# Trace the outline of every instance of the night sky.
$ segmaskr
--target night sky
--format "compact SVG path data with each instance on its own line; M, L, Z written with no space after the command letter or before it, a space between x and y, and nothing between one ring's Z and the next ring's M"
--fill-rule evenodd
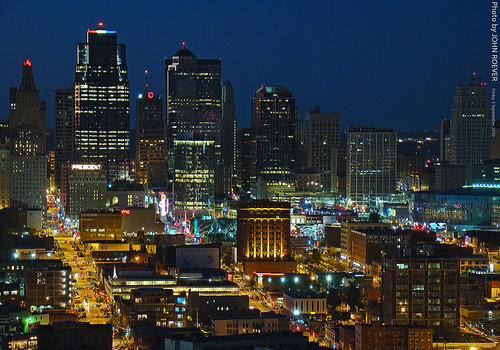
M12 1L0 0L0 21L3 25L0 41L0 116L6 121L9 112L8 87L20 85L23 59L29 57L33 64L36 84L47 101L48 127L53 127L53 88L68 88L73 84L77 43L85 41L87 28L94 29L101 20L108 29L118 30L118 42L126 44L131 94L131 126L135 125L135 99L144 86L144 69L149 71L150 88L164 96L164 58L172 56L181 46L182 41L199 58L222 58L223 80L229 79L234 85L239 126L248 126L250 121L250 99L261 84L283 84L294 94L301 117L315 105L320 105L325 112L333 110L341 114L342 124L367 124L404 130L437 129L442 118L449 118L456 84L468 82L469 76L474 70L491 84L490 51L491 2L483 0L455 1L312 1L214 1Z

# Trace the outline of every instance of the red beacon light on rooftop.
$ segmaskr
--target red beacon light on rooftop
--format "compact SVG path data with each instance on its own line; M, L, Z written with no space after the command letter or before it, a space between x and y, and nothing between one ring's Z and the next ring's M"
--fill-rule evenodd
M23 64L23 66L30 66L31 68L32 64L31 61L28 59L26 59Z
M148 92L147 97L150 99L152 99L154 96L153 92Z
M99 22L98 25L100 27L102 27L103 26L103 22Z

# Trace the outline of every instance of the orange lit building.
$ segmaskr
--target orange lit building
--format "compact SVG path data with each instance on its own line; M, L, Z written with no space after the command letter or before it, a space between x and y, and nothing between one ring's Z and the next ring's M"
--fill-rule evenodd
M245 266L245 273L248 275L255 271L278 272L290 272L295 269L295 262L290 257L290 203L284 202L273 202L266 200L240 203L238 207L237 243L239 260L244 262ZM279 267L275 264L268 264L272 262L284 262Z

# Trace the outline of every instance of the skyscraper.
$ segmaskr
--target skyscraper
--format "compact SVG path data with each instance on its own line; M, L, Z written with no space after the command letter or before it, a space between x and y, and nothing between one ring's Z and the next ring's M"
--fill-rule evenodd
M74 156L74 96L73 89L54 89L54 99L55 139L55 179L57 188L61 190L62 182L62 165Z
M305 118L305 139L307 151L307 155L308 167L312 167L320 174L323 191L330 192L335 188L336 174L333 173L334 165L336 161L336 155L335 148L340 145L340 115L333 113L321 113L321 109L318 105L309 112Z
M256 91L252 100L252 125L255 131L256 145L257 198L262 198L274 193L294 191L295 187L295 121L296 117L295 102L291 92L282 85L264 85Z
M369 205L374 203L378 200L385 201L392 194L396 193L396 170L397 142L396 132L388 129L377 129L373 127L356 127L350 126L348 131L347 140L347 179L346 187L347 197L354 205Z
M222 179L220 182L221 186L216 191L216 197L230 197L236 180L235 174L236 150L236 108L234 100L233 86L229 80L228 80L222 84L222 112L221 131Z
M156 187L165 188L166 183L165 164L165 136L163 118L163 99L159 96L150 91L144 94L140 94L136 102L136 181L151 188Z
M256 179L255 175L256 159L256 145L255 134L253 128L237 128L237 145L236 150L237 154L236 167L237 185L239 188L240 196L246 196L250 194L255 185Z
M215 200L214 183L222 180L220 168L221 164L220 138L221 114L221 61L217 59L199 59L190 51L184 47L170 58L165 60L167 131L167 148L168 156L169 180L173 183L172 190L176 209L203 209L212 206ZM218 177L215 179L216 169ZM190 164L193 160L196 164ZM195 175L190 174L193 170Z
M33 74L33 68L30 60L26 59L23 64L23 73L20 88L10 87L10 106L9 125L11 168L11 206L24 208L46 210L46 204L47 165L46 152L46 102L40 99L40 91L36 89Z
M127 71L125 45L117 43L117 31L105 29L101 22L95 30L87 30L87 41L77 45L77 59L74 88L75 98L75 152L78 159L86 163L101 164L107 175L108 182L117 179L127 178L129 173L130 143L129 86Z
M491 147L492 127L491 112L486 83L483 83L481 77L479 77L474 72L471 76L469 85L457 86L453 102L452 114L450 124L450 162L453 164L472 164L481 163L491 157Z

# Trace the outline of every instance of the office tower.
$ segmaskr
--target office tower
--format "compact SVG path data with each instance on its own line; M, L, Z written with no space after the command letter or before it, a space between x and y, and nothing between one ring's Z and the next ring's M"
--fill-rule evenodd
M11 171L11 206L24 208L46 210L46 202L47 167L46 150L46 102L40 99L40 91L36 89L33 74L33 68L30 60L26 59L23 64L23 73L20 88L10 87L10 107L9 124Z
M174 140L175 156L174 160L175 164L174 172L175 182L175 189L174 204L176 209L191 210L198 210L210 207L213 203L215 195L215 172L213 166L215 155L215 140L204 140L196 139L196 133L184 133L184 138Z
M336 161L336 155L335 148L340 145L340 115L335 113L321 113L320 107L316 106L306 115L305 122L305 139L307 150L308 167L314 168L321 175L321 183L325 192L330 192L336 188L336 174L333 173L334 165Z
M151 189L154 187L164 189L166 184L165 161L165 137L163 117L163 99L159 96L150 91L144 94L139 94L139 98L136 101L136 181L144 185Z
M290 203L284 202L274 202L266 200L261 201L241 202L238 205L237 244L239 257L244 260L279 260L284 259L290 256Z
M406 255L402 254L384 257L382 264L383 268L382 277L382 320L385 324L400 325L409 325L429 327L451 331L458 330L460 317L459 312L460 308L459 295L459 257L448 257L434 253L427 255L407 251Z
M9 132L8 123L0 123L0 209L2 209L10 206L10 197L11 185L10 181L11 175L10 147Z
M449 119L445 119L441 121L440 138L440 157L439 161L442 162L449 162L451 154L450 155L451 150L450 149L451 145L450 140L450 121Z
M235 173L236 151L236 108L234 100L233 86L229 80L228 80L222 84L222 110L221 133L222 174L222 181L219 182L221 186L216 191L216 197L221 198L230 198L232 194L236 179Z
M256 145L255 134L252 128L237 128L237 145L236 150L237 154L236 161L236 167L237 185L239 190L240 196L246 196L250 194L255 185L256 149Z
M295 133L295 166L296 172L300 172L305 173L310 172L310 169L308 169L308 164L306 143L305 136L305 121L299 117L298 108L296 108Z
M130 126L129 103L129 85L127 71L125 45L117 43L117 31L105 29L100 22L96 30L88 30L86 42L77 45L77 59L74 88L75 110L75 152L78 159L84 163L101 164L107 175L108 181L127 178L129 171Z
M73 89L54 89L54 108L55 130L55 180L57 189L61 189L62 183L62 165L74 156L74 110L75 106Z
M481 163L485 160L490 159L491 155L492 119L491 118L490 99L487 93L487 87L480 77L473 73L471 76L469 85L459 86L456 89L456 93L453 99L453 105L450 126L450 142L451 146L450 159L451 164L471 164Z
M220 143L221 109L221 61L217 59L199 59L184 46L170 59L165 59L167 134L167 143L169 179L172 183L172 189L175 205L175 209L194 210L207 208L213 205L215 199L214 180L217 184L222 178L220 169L221 161ZM189 171L194 171L196 175L191 176Z
M295 101L291 92L282 85L264 85L256 91L252 100L252 126L255 130L256 140L256 156L257 198L264 198L274 193L294 191L295 183L295 122L296 116Z
M356 127L350 126L348 130L347 143L347 180L346 186L347 198L351 201L353 205L361 205L363 206L373 204L377 201L386 201L396 190L396 171L397 135L393 130L387 129L377 129L373 127Z

